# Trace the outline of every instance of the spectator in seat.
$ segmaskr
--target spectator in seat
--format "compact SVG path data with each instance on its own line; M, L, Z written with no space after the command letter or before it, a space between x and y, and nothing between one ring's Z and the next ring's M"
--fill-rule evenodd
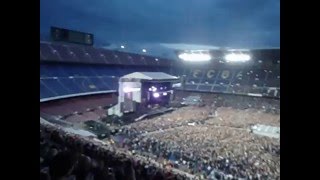
M50 149L46 154L46 157L41 165L44 167L50 166L49 165L49 161L50 163L52 159L58 154L58 150L55 148Z
M87 156L81 155L79 158L77 166L74 172L75 175L77 180L89 180L93 179L93 175L91 171L92 169L91 159Z
M53 158L49 166L49 172L51 179L52 180L75 180L75 176L71 176L72 171L73 171L76 160L76 159L72 153L68 152L60 152Z
M161 180L165 179L165 178L162 172L159 171L157 172L156 173L152 178L152 180Z
M127 177L125 178L128 180L136 180L135 173L132 162L130 161L132 160L126 160L124 163L124 170L126 174Z
M40 172L40 180L50 180L50 177L48 173L44 172Z

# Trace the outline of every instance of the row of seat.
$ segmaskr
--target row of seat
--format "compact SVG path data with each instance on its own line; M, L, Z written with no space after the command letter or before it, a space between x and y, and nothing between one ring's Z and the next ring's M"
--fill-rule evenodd
M261 94L265 96L274 97L280 97L280 70L275 68L271 69L252 69L248 68L244 69L223 69L219 70L213 69L202 69L192 68L190 69L186 69L184 73L186 74L185 80L186 84L184 88L186 90L198 91L207 92L230 93L239 94L249 94L247 93Z
M250 73L244 73L239 70L235 71L223 70L215 71L217 72L210 71L201 74L198 70L193 70L192 73L187 74L186 79L186 84L185 89L190 90L214 92L239 93L241 94L246 93L268 93L266 94L274 97L275 92L269 90L270 88L275 89L280 92L280 75L276 72L267 72L266 74L260 73L254 74L258 71L252 71L246 70ZM48 77L44 76L40 77L40 99L71 94L74 94L90 92L114 90L118 90L118 80L121 74L112 73L110 72L115 72L110 70L103 74L95 75L95 70L87 72L93 72L90 75L85 73L87 71L61 71L61 74L57 74L53 77ZM53 74L55 73L48 70L49 74ZM127 73L134 72L134 70L128 71ZM113 74L118 76L108 76ZM280 96L277 92L275 96ZM180 72L176 71L175 75ZM75 72L73 74L69 72ZM180 74L181 77L183 74Z
M47 61L62 62L82 63L91 64L97 64L120 65L149 66L161 66L168 67L178 63L180 65L181 63L171 60L163 58L125 52L110 50L104 48L100 48L88 46L83 46L71 44L63 44L54 42L50 42L40 41L40 61L49 62ZM252 57L252 61L248 65L253 65L259 67L267 67L280 64L280 49L257 49L255 50L251 50L250 53ZM209 53L213 54L213 59L212 64L216 66L225 66L219 62L221 61L223 62L225 51L223 50L213 50ZM242 65L247 66L247 63L242 63Z
M57 43L45 42L40 42L40 61L68 62L77 63L101 64L116 65L132 65L137 66L135 65L154 66L169 66L173 62L166 59L153 57L136 54L117 51L108 50L103 48L96 48L88 46L82 46L62 44Z
M44 64L40 64L40 77L59 77L80 76L88 76L92 77L101 76L114 76L118 77L134 72L145 72L149 71L156 72L154 71L161 72L165 72L169 73L170 68L160 67L154 67L132 66L124 66L92 65L70 64L62 64L64 63L56 64L46 64L42 63Z
M62 63L58 64L46 63L42 63L40 66L40 99L66 95L84 93L101 91L118 90L118 79L122 76L134 72L141 71L164 72L170 73L170 69L165 67L152 67L130 66L90 65L72 64L66 64Z
M230 69L223 69L219 70L213 69L208 69L204 70L198 69L188 69L185 71L186 77L186 82L190 84L207 85L209 84L214 85L221 85L242 86L265 87L280 87L280 74L279 70L275 69L270 70L262 69L238 69L234 70Z
M52 115L56 116L61 115L59 116L64 116L72 114L76 112L81 113L87 112L88 109L93 110L97 112L105 112L101 108L104 107L110 104L114 104L116 100L116 98L110 95L98 95L96 96L86 96L79 98L72 98L72 99L56 101L51 103L45 103L40 107L40 111L43 113ZM100 109L99 106L101 107Z
M215 61L216 65L213 64L192 66L192 64L184 64L181 62L169 62L165 59L161 59L134 54L108 50L104 49L85 46L70 45L46 42L40 42L40 99L44 98L74 94L102 91L114 90L118 90L118 78L124 75L134 72L164 72L172 75L184 77L186 84L185 89L188 90L214 92L222 92L242 94L249 93L263 93L269 96L280 96L280 50L260 51L253 52L256 57L254 61L261 65L256 66L244 64L240 66L230 65L219 61ZM265 60L257 60L257 58ZM275 88L277 92L273 92Z
M193 84L186 84L184 90L194 91L205 92L224 93L231 94L248 95L253 94L251 95L258 94L267 97L273 97L280 98L280 88L259 87L242 86L224 85L217 84L213 85ZM178 88L181 89L183 88Z
M118 78L114 77L55 77L53 78L40 78L40 99L45 98L74 94L78 94L82 93L93 92L101 91L116 90L118 85Z

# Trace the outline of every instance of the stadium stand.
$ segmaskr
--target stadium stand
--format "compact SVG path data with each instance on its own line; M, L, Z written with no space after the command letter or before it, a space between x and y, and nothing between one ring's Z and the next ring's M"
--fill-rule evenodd
M184 175L170 171L166 168L159 167L159 165L144 158L139 156L117 151L107 146L103 146L100 142L96 142L89 138L85 138L68 133L61 129L49 124L40 124L40 179L120 179L143 179L147 180L156 179L191 179Z
M118 89L118 78L123 75L138 71L157 71L185 77L186 84L183 90L177 87L174 100L179 103L188 96L199 96L203 101L204 106L179 107L173 112L157 117L124 125L116 121L111 121L111 126L121 127L119 131L110 138L104 139L104 143L97 144L95 139L81 137L64 131L62 126L40 124L40 144L41 148L40 159L40 174L44 179L65 177L79 179L86 177L90 179L147 179L200 179L280 179L280 139L269 139L265 137L258 137L250 132L250 127L255 124L264 124L269 126L278 127L280 123L280 50L252 50L253 61L242 65L232 65L216 59L209 64L201 64L195 65L180 61L176 61L129 53L125 53L98 48L45 42L40 42L40 116L64 124L79 125L89 120L93 120L110 123L103 119L106 115L106 108L117 102L115 93ZM259 94L268 98L255 97ZM131 172L126 174L122 172Z
M117 100L115 96L111 94L100 94L102 95L86 96L78 97L65 99L61 99L51 102L44 102L41 104L40 111L47 114L59 116L58 115L64 116L67 115L72 114L76 112L82 113L87 111L88 110L95 110L95 112L98 112L101 116L101 109L112 104L115 104Z
M250 64L236 65L230 65L220 60L215 61L210 64L199 65L195 66L171 60L129 53L108 50L100 48L88 47L47 42L40 41L40 99L76 94L116 90L118 89L118 77L134 72L141 71L165 72L177 76L186 76L186 83L185 90L205 92L210 92L240 94L248 95L252 93L270 97L280 98L280 49L270 49L252 50L253 60ZM216 49L214 53L219 54Z

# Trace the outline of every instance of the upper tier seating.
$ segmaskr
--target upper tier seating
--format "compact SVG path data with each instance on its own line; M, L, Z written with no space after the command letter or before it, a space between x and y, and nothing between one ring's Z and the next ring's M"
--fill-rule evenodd
M168 60L141 55L108 50L99 48L60 44L44 42L40 42L40 99L68 95L95 92L118 91L118 78L126 74L134 72L163 72L178 76L185 76L185 90L226 93L246 94L251 93L261 94L265 96L277 97L280 98L280 50L268 50L252 51L253 60L251 64L235 66L215 61L207 65L189 65L181 63L175 64L170 64Z

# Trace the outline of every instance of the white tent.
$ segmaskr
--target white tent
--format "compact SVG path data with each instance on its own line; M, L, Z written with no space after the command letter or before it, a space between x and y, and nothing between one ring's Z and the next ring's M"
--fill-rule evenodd
M133 73L132 73L125 75L120 78L120 81L133 80L131 79L144 80L178 80L179 78L175 76L170 75L162 72L135 72Z
M276 138L280 138L280 127L269 126L265 125L258 124L253 126L252 125L251 129L254 134Z
M83 130L79 129L75 129L67 127L68 128L64 128L62 129L66 132L75 134L80 135L85 137L89 137L89 136L93 137L97 137L96 135L88 131Z

